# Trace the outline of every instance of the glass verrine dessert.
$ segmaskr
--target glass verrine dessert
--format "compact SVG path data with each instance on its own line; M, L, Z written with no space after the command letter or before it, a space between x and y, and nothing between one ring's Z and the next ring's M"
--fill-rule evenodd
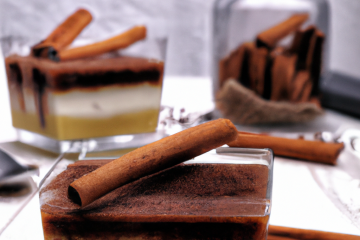
M158 60L136 57L123 56L107 58L81 59L72 61L56 62L46 59L41 59L30 56L24 57L16 55L5 58L13 123L14 127L26 130L59 140L65 140L149 132L154 132L157 126L161 96L164 63Z
M5 58L13 124L15 128L20 129L19 137L20 141L40 147L23 137L22 130L34 133L34 139L39 135L60 141L79 139L97 138L111 136L155 132L158 123L166 49L166 36L157 33L163 28L153 25L151 19L138 21L112 19L114 12L108 12L102 9L101 13L93 17L91 3L88 9L80 8L71 15L62 15L62 22L52 26L53 31L45 38L28 31L18 33L19 29L35 27L19 19L15 30L4 33L5 37L1 41ZM15 7L8 14L24 14L21 9ZM5 21L5 25L12 29L13 21ZM13 34L19 34L21 38L13 37ZM94 23L87 26L93 19ZM35 4L29 4L30 9Z
M263 149L219 148L199 156L194 159L140 179L116 189L86 207L81 208L70 200L67 195L68 186L74 180L94 170L108 162L104 160L80 161L67 167L67 169L52 179L40 192L42 221L45 239L70 239L74 238L93 239L105 238L110 239L235 239L266 239L271 206L273 159L271 150Z

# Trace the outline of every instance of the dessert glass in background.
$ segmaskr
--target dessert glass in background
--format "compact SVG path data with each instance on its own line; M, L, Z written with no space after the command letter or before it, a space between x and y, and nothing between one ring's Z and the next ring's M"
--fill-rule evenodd
M271 207L271 201L273 166L273 155L271 150L265 149L247 149L222 147L204 154L184 163L120 187L92 204L89 209L79 212L79 206L71 202L66 195L69 184L76 178L103 165L102 161L83 161L70 165L65 169L56 169L46 181L40 192L41 213L45 239L64 238L79 238L94 239L99 238L124 237L128 239L144 239L157 237L163 239L266 239Z
M212 75L214 95L217 107L224 114L222 115L239 124L305 122L313 119L322 113L319 96L319 88L321 84L318 74L325 75L328 69L329 29L329 8L327 0L305 1L292 0L288 1L269 1L265 0L255 1L241 0L237 1L221 0L216 3L214 16L213 47L213 71ZM268 45L256 39L258 35L297 14L308 15L307 19L295 27L273 45ZM312 56L320 55L320 60ZM241 95L241 97L231 97L235 95ZM318 42L317 48L313 46Z
M53 152L63 152L69 149L71 142L78 141L83 143L85 139L91 139L92 148L98 144L112 148L137 147L162 138L165 134L157 132L167 42L163 23L152 14L150 9L144 12L135 5L127 5L123 7L111 1L102 4L92 1L82 4L66 1L59 3L56 10L43 1L22 2L24 3L1 2L9 10L2 18L1 46L5 58L13 122L13 126L17 128L20 141ZM87 9L92 15L92 20L72 43L69 48L86 45L108 39L126 31L135 26L142 25L147 28L147 35L145 39L134 43L126 48L93 57L58 62L29 56L31 47L43 40L62 22L79 8ZM39 15L38 8L43 9ZM131 146L124 144L130 142ZM135 141L142 138L141 142Z

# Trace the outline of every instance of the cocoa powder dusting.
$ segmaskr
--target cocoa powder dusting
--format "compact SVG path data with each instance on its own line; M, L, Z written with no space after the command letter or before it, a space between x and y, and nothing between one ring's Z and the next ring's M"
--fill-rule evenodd
M228 211L229 213L234 211L233 207L237 206L236 201L243 199L263 199L266 195L268 172L267 166L259 165L212 164L181 164L174 167L140 179L136 181L118 188L81 210L82 214L91 215L99 213L110 216L116 215L159 214L165 213L172 214L185 214L190 207L194 214L205 214L202 209L209 209L222 215ZM104 163L99 161L89 165L81 164L68 167L68 169L62 173L45 188L41 191L41 195L47 192L54 194L48 201L43 203L42 210L51 213L71 213L80 209L77 205L72 202L67 196L67 189L70 183L76 179L96 169ZM226 206L233 200L234 205L230 208Z
M265 239L268 216L264 215L265 209L265 204L258 204L266 198L268 175L268 168L264 165L208 164L181 164L146 177L118 188L82 209L67 198L67 188L71 182L103 165L109 161L81 161L73 165L69 165L67 170L60 174L40 192L42 218L45 238L64 237L71 239L85 238L90 239L121 237L140 239Z

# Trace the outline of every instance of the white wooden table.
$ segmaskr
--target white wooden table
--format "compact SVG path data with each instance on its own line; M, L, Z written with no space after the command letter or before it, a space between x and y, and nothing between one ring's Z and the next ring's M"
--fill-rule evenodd
M359 222L352 221L329 197L321 188L314 178L314 171L333 171L334 167L275 157L272 208L270 224L284 226L337 232L349 234L360 235ZM213 107L211 92L211 83L209 79L203 78L191 78L169 77L165 79L162 102L164 105L175 106L177 110L183 107L189 112L209 109ZM297 132L334 131L343 126L356 128L360 129L360 120L333 111L327 110L324 116L308 124L271 127L265 127L261 129L245 127L240 127L241 130L256 131L268 131L284 133ZM25 208L6 229L0 237L0 239L43 239L38 196L35 196ZM0 66L0 146L9 146L6 142L16 139L16 133L12 127L7 93L3 70ZM33 160L37 158L46 163L42 175L55 156L51 154L46 154L42 151L25 154L20 147L18 154L26 161L27 156ZM341 176L338 180L334 178L335 183L340 183L344 180ZM353 206L360 208L360 201ZM353 189L360 191L360 185ZM0 211L0 219L2 216L3 207ZM351 180L359 181L360 177Z

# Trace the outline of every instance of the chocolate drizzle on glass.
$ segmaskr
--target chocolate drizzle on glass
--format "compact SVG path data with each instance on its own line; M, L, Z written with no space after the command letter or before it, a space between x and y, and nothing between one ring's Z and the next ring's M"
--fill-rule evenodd
M12 77L13 80L15 80L16 88L17 91L19 104L22 111L25 111L25 104L24 97L22 89L23 81L22 73L18 64L14 63L13 64L9 64L9 68L11 69Z
M44 107L44 100L43 102L45 95L44 97L45 90L46 80L45 76L37 69L35 67L32 71L33 77L34 86L35 100L40 120L40 123L43 128L45 127Z

